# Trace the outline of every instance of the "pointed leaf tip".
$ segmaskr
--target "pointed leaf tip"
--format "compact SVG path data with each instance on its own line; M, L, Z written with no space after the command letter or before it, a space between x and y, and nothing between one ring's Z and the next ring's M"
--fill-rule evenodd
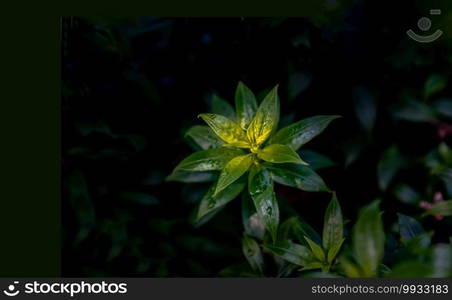
M327 207L324 218L323 237L323 246L325 250L329 250L339 241L343 238L343 218L340 206L335 193L333 193L331 200Z
M254 94L243 82L239 82L235 92L235 97L236 115L237 121L241 128L245 130L247 129L256 112L257 108L257 103L256 98Z
M279 101L277 91L274 87L266 96L258 108L250 124L247 129L247 136L251 144L255 148L257 148L266 141L271 134L277 127L279 119Z
M271 143L278 144L282 144L290 146L292 149L297 150L302 146L324 131L331 121L336 120L339 116L337 115L320 115L304 119L281 129L271 138Z

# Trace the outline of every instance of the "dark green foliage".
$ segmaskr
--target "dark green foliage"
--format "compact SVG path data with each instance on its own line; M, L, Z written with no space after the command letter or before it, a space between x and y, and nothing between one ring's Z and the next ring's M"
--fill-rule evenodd
M156 18L64 18L62 53L62 149L63 275L71 277L95 276L194 277L224 276L319 277L451 277L450 249L452 184L452 70L450 56L452 44L447 36L427 45L409 40L400 24L411 24L428 10L424 5L416 7L394 1L389 11L383 3L368 1L338 2L326 9L323 17L283 18L160 19ZM217 191L221 171L234 158L252 153L240 140L263 102L268 115L261 112L254 124L256 131L249 134L258 161L265 171L254 169L255 163L245 160L233 165L234 176L225 176ZM223 116L236 123L237 141L225 142L197 116L201 112L211 122L211 113ZM175 166L191 153L219 149L222 158L184 164L172 173ZM444 14L433 19L432 29L440 28L446 33L452 30ZM264 187L253 189L254 197L249 194L249 174ZM272 144L289 146L277 157L267 156L274 151ZM451 8L449 2L441 1L443 9ZM304 132L290 132L294 128L303 128ZM335 191L337 198L332 200L330 191Z

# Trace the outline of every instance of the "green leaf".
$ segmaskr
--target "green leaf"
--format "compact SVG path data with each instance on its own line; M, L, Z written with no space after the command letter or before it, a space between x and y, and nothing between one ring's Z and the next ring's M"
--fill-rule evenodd
M304 237L308 243L311 250L315 257L321 262L325 262L326 260L325 254L322 248L321 247L306 236Z
M239 125L233 121L221 115L215 114L200 114L199 116L204 120L215 133L220 138L227 143L232 144L237 147L245 148L249 147L246 137L245 131L241 129Z
M300 269L300 271L305 271L317 269L322 269L324 267L323 263L319 262L312 262Z
M437 120L436 112L428 105L419 101L411 100L406 100L392 108L392 113L396 119L404 120L414 122L433 122Z
M219 170L223 169L228 162L235 157L243 154L243 150L232 148L218 148L212 149L199 151L194 153L190 155L179 163L176 167L174 171L207 171Z
M393 180L397 173L405 164L405 160L401 154L397 146L393 145L386 150L383 154L377 166L378 183L381 190L385 191Z
M277 92L278 85L269 92L260 105L250 124L247 129L247 136L251 144L252 148L256 149L270 136L274 129L276 129L279 118L279 102Z
M324 219L323 236L323 246L325 250L329 250L335 244L342 240L343 236L343 219L341 209L335 193L333 193L332 198L326 210Z
M344 241L345 241L345 238L343 238L339 241L335 241L337 242L331 246L328 251L327 256L327 262L330 264L334 263L333 262L340 250Z
M288 241L279 241L272 244L264 244L264 247L270 251L274 254L292 263L300 266L304 266L308 265L313 262L315 262L315 259L311 252L307 247Z
M213 131L212 129L207 126L195 125L190 128L186 133L185 136L191 138L200 148L205 150L213 148L217 148L223 145L224 143Z
M295 238L296 240L304 245L308 246L305 236L309 237L313 241L318 244L321 244L321 239L318 233L308 224L302 220L298 217L291 217L285 221L280 227L281 229L278 235L278 239L290 239Z
M355 88L353 92L354 96L354 105L356 116L359 121L364 129L369 133L373 130L376 121L377 113L377 109L375 99L369 90L365 87L360 86Z
M257 104L256 99L252 91L243 83L239 81L235 94L235 101L236 111L238 123L242 129L246 129L250 123L255 114L257 110Z
M242 249L244 254L252 269L262 275L263 273L264 262L261 250L257 242L246 234L245 232L244 235L242 242Z
M382 274L383 277L389 274L390 274L391 270L388 266L384 264L380 264L379 269L379 273Z
M266 228L275 241L279 222L279 208L273 188L273 182L269 171L261 166L255 165L250 170L248 185L249 193L252 198L258 214L260 218L265 225Z
M441 158L444 162L445 163L452 166L452 149L444 142L442 142L438 147L438 153Z
M452 98L442 98L433 102L433 106L438 113L446 117L452 118Z
M297 164L271 164L265 163L264 166L270 170L273 180L281 184L297 188L305 191L316 192L325 191L329 191L322 178L314 171L309 167Z
M392 270L387 277L394 278L420 278L429 277L432 273L432 267L424 262L410 261L402 262L395 265Z
M279 267L278 269L277 276L279 278L284 277L288 277L294 270L298 268L298 266L291 263L278 257L279 260L281 260L281 263L278 263Z
M424 233L425 233L425 231L422 226L418 221L411 217L398 213L398 217L399 231L403 242L405 243L410 240Z
M240 180L233 183L223 190L216 195L214 195L216 184L213 184L208 190L202 199L200 203L196 212L195 221L194 221L196 226L199 226L205 223L224 207L225 205L235 198L241 193L245 186L246 182L244 180Z
M437 278L446 278L452 276L452 249L451 245L445 244L438 244L434 246L432 256L432 266L433 272L432 277Z
M431 244L431 233L426 232L404 242L404 247L400 249L398 256L398 258L399 256L401 261L407 257L414 257L418 256L423 255L428 251Z
M279 144L271 144L263 149L258 151L258 157L263 160L273 163L294 163L307 165L307 163L302 160L299 156L293 149L288 146Z
M357 262L360 266L363 272L363 277L373 277L377 275L377 269L382 260L384 252L384 245L385 239L379 206L379 201L375 201L362 209L359 215L358 220L353 229L353 246L354 256Z
M243 224L245 231L249 236L257 238L261 240L263 239L265 232L265 226L257 213L253 202L248 193L242 193L242 218Z
M221 98L215 94L213 94L211 100L210 104L211 112L215 114L222 115L232 120L235 120L235 112L232 106L225 100Z
M218 181L214 195L217 194L222 190L241 177L249 168L253 162L253 158L252 154L238 156L229 161L225 166L221 172Z
M452 200L447 200L449 201L445 201L439 202L434 204L433 207L423 214L423 216L432 215L452 216Z
M420 201L421 201L421 196L410 186L406 184L397 184L393 189L394 194L399 201L406 204L415 205Z
M346 257L346 256L342 255L339 258L339 265L343 273L345 273L347 277L354 278L364 277L361 275L361 271L358 265L351 261Z
M290 146L292 149L297 150L302 146L321 133L328 125L331 121L340 117L336 115L320 115L304 119L298 122L283 128L279 130L271 140L271 144L284 144Z
M196 172L180 170L175 170L175 171L165 179L168 181L176 181L190 183L205 182L209 182L217 180L218 176L218 172L212 171L200 172Z
M447 83L447 78L441 75L437 74L432 74L427 80L424 87L424 99L429 99L432 95L437 93L441 91L446 87Z
M331 167L336 165L336 163L328 157L322 154L309 150L303 149L298 151L299 155L308 163L310 168L314 170L317 170Z
M369 138L359 133L357 134L351 135L345 139L340 145L340 147L344 154L344 167L347 168L355 162L363 153L369 145L367 140L365 140Z

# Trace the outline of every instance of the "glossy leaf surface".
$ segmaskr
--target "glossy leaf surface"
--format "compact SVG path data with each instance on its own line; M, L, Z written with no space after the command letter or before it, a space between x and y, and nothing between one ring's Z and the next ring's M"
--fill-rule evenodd
M224 143L213 131L209 126L194 125L188 130L185 135L193 140L200 148L205 150L213 148L217 148L223 145Z
M272 244L265 244L264 247L271 251L274 254L294 264L301 266L305 266L315 261L315 259L311 252L307 247L288 241L279 241L281 242L276 242Z
M219 170L223 169L228 162L235 157L242 155L243 151L239 149L233 148L215 148L217 149L212 149L195 152L183 160L176 166L175 171L210 171Z
M271 143L280 144L284 144L290 146L292 149L297 150L302 146L321 133L328 125L332 120L339 118L339 116L333 115L321 115L308 118L295 123L279 130L271 140Z
M325 250L329 250L334 245L342 240L343 236L343 219L341 209L335 193L334 192L332 198L327 208L325 214L324 220L323 235L323 246Z
M238 123L242 129L246 129L250 123L255 114L257 110L257 104L256 99L252 91L243 83L239 81L235 94L235 102L237 119Z
M297 188L305 191L316 192L325 191L329 191L322 178L314 171L309 167L297 164L286 163L282 164L263 164L268 168L272 175L272 178L278 183L289 186Z
M248 185L249 193L254 203L257 213L274 240L276 240L276 235L279 222L279 208L273 188L273 181L269 171L261 166L255 166L250 170Z
M208 113L206 114L201 114L199 115L209 126L215 133L220 138L227 143L233 144L238 147L248 148L248 143L246 139L245 131L241 129L239 125L233 121L221 115Z
M244 236L242 240L242 251L253 270L260 274L263 274L264 262L264 261L261 250L258 243L252 238L250 237L246 234L244 234Z
M195 222L199 225L205 222L207 218L209 219L220 210L228 203L239 195L245 187L245 181L236 181L220 192L216 195L214 195L215 188L216 184L213 184L208 190L201 200L196 215Z
M217 194L242 176L249 168L253 162L252 154L238 156L229 161L224 167L221 172L218 181L214 194Z
M279 102L277 92L277 86L269 92L260 105L250 124L247 129L247 136L251 144L252 148L256 149L269 137L272 132L277 126L279 118Z
M361 268L364 277L373 277L377 275L377 269L383 258L385 237L381 217L381 213L378 207L380 202L375 201L370 204L361 210L358 220L353 229L353 250L354 256Z
M271 144L258 152L258 157L263 160L273 163L294 163L306 165L308 164L302 160L297 153L293 149L288 146L279 144Z

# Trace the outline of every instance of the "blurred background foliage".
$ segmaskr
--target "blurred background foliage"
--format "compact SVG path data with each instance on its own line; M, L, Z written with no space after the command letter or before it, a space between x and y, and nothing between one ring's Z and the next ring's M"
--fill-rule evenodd
M184 135L189 126L203 123L195 116L209 110L213 93L232 103L236 85L240 79L256 92L259 100L274 84L280 84L281 116L280 127L312 115L327 114L344 116L301 150L299 155L316 169L331 189L337 192L346 219L355 220L359 209L376 198L380 198L386 232L397 234L398 213L416 218L429 233L434 244L449 243L452 226L450 217L434 216L420 217L432 204L452 198L452 51L450 1L440 2L444 14L433 18L433 28L441 27L445 34L441 39L429 44L419 44L405 37L407 26L416 29L417 20L432 8L419 1L407 6L401 1L388 6L382 2L346 1L325 1L325 15L300 18L155 18L67 17L63 19L62 62L63 248L63 276L102 276L193 277L246 275L246 261L241 251L242 227L239 201L234 201L206 225L196 228L189 224L189 217L206 189L206 185L165 182L165 178L179 161L193 151ZM276 193L288 210L297 213L316 229L322 228L324 210L330 198L328 193L313 193L277 186ZM391 252L391 238L387 238L387 251Z

